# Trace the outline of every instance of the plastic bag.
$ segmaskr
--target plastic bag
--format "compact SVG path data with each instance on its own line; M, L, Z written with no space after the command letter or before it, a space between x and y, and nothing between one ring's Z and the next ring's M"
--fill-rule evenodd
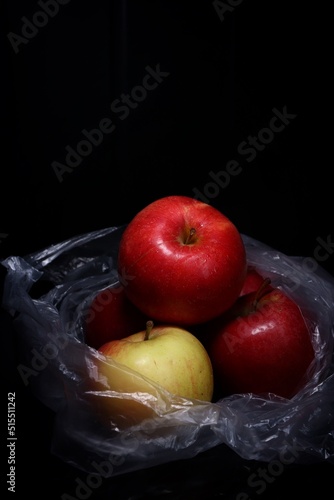
M124 227L112 227L75 237L25 257L12 256L2 261L7 270L3 298L3 307L13 315L19 346L18 369L23 381L43 403L55 412L55 424L52 441L52 452L66 462L88 472L102 473L107 470L115 475L183 458L189 458L218 445L225 444L243 458L269 462L275 459L306 463L326 460L334 464L334 359L333 355L334 321L334 279L311 259L289 257L243 234L249 264L271 277L273 284L282 288L306 311L316 353L312 378L294 398L287 400L271 395L260 397L253 394L236 394L211 403L190 400L172 396L147 379L148 392L123 393L117 385L110 388L97 369L97 362L106 363L99 353L85 344L83 321L89 304L97 292L109 286L119 284L116 269L118 246ZM125 402L134 405L135 411L146 411L149 417L141 423L129 421L119 415L119 406ZM137 374L114 363L113 367L116 383L120 375L127 377L135 387ZM106 418L103 404L107 401L114 405L116 417Z

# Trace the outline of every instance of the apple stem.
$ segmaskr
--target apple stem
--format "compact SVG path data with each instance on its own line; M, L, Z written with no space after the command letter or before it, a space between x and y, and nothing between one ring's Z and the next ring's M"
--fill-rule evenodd
M192 242L193 237L196 233L196 229L195 228L191 228L189 231L189 232L185 241L185 245L191 244Z
M237 317L245 317L257 310L258 304L261 298L265 295L271 291L271 286L269 289L268 287L271 283L270 278L264 278L261 284L256 291L253 291L242 296L241 296L227 313L227 317L230 319L233 319Z
M266 277L268 278L265 278L260 286L256 292L254 299L252 303L252 310L256 310L259 300L267 293L266 290L266 289L271 282L270 278Z
M146 330L145 334L144 341L149 340L149 338L151 331L153 327L154 326L153 321L149 320L146 323Z

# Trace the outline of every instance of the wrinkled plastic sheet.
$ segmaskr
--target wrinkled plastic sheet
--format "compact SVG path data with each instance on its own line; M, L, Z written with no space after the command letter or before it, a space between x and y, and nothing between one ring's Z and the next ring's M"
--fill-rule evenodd
M98 363L106 363L104 356L84 343L84 319L92 299L97 292L107 287L119 284L116 268L119 243L124 227L112 227L78 236L24 257L13 256L1 261L7 270L3 298L3 307L13 316L18 348L18 370L24 383L44 404L55 412L55 423L52 440L52 452L66 462L88 472L103 470L103 464L111 464L115 475L175 460L191 458L204 451L222 444L232 449L243 459L269 462L276 459L299 463L312 463L326 460L334 464L334 361L333 357L334 317L334 280L317 262L309 258L289 257L243 234L248 263L270 278L273 284L281 288L296 301L307 317L316 354L310 380L290 401L273 395L236 394L210 403L175 397L147 379L147 392L124 392L115 385L111 388L99 373ZM147 410L149 417L140 422L129 420L121 415L106 415L104 402L122 404L125 400L132 402L140 410ZM111 361L115 382L121 376L129 377L132 381L139 375Z

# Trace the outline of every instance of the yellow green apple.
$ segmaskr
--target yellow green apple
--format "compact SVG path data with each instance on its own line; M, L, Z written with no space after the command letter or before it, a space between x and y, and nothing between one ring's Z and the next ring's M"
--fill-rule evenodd
M214 385L212 364L209 356L203 345L191 332L177 326L167 325L153 325L153 321L148 321L144 330L121 339L109 341L100 347L98 351L102 356L98 367L99 373L97 378L110 392L105 394L105 408L109 408L110 418L126 422L137 423L141 420L156 415L155 406L162 402L166 406L166 395L203 401L210 402L212 398Z

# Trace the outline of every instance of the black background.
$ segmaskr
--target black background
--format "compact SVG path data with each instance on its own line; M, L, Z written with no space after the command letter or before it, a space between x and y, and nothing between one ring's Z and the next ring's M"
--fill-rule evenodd
M210 1L142 0L89 1L71 0L23 43L19 42L15 51L9 33L22 36L25 18L31 21L42 10L36 1L2 1L2 79L3 87L0 246L0 258L30 253L81 233L126 223L142 208L155 199L170 194L196 195L194 189L211 197L209 202L228 216L242 232L287 254L316 258L319 241L330 242L316 263L334 275L334 226L328 151L330 143L326 115L328 111L325 84L328 74L327 65L323 63L325 50L322 25L328 14L324 7L309 10L302 2L258 2L247 0L233 3L224 13ZM108 481L91 494L91 498L115 498L124 499L159 498L234 498L245 489L250 470L256 470L258 464L247 463L226 450L215 449L191 460ZM28 491L36 498L59 498L64 491L74 495L77 471L49 454L53 415L25 390L17 377L10 318L3 312L1 330L6 339L5 366L8 390L17 392L18 469L17 498L25 498ZM291 481L300 497L309 490L319 498L326 498L325 485L333 468L327 464L287 468L260 497L276 499L291 495ZM104 118L110 118L117 127L71 171L63 174L60 182L52 166L53 162L65 163L66 146L75 148L84 137L81 130L94 130ZM123 121L110 107L112 102L142 84L148 67L169 73ZM269 126L274 108L294 116L251 160L237 148ZM220 173L230 160L237 160L243 170L224 187L209 187L211 173ZM251 490L251 498L260 496Z

